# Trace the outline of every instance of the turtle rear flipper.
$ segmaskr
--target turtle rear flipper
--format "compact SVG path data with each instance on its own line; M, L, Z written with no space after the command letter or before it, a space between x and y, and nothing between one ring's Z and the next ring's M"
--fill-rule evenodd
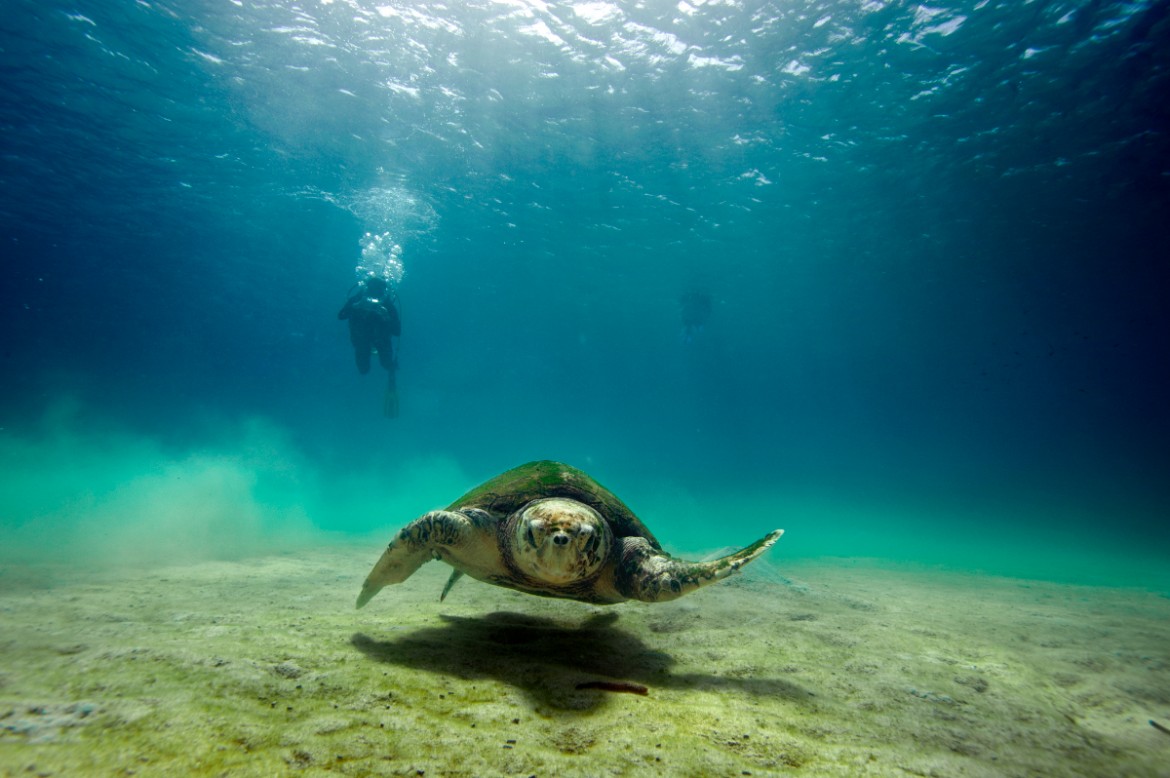
M440 602L442 602L455 584L464 574L461 570L454 569L447 581L440 595Z
M774 544L783 535L783 530L775 530L749 546L721 558L705 562L691 562L675 559L654 550L644 540L636 538L624 538L622 557L615 579L618 590L626 597L647 602L660 602L674 599L732 575L745 565L758 557Z
M426 562L440 558L440 549L456 547L463 543L472 529L471 521L462 514L449 511L432 511L404 527L386 549L367 577L357 600L357 607L361 608L385 586L403 582Z

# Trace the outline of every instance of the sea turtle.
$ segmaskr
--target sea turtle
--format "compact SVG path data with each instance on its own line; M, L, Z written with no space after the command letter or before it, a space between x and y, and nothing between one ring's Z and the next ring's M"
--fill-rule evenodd
M713 561L688 563L665 554L655 537L621 500L580 470L561 463L541 460L513 468L469 492L444 510L431 511L399 531L368 575L356 604L360 608L385 586L403 582L428 560L440 559L455 568L439 599L443 599L463 573L482 581L536 595L573 599L589 603L610 604L632 599L650 602L668 601L728 576L762 554L783 534L778 529L743 549Z

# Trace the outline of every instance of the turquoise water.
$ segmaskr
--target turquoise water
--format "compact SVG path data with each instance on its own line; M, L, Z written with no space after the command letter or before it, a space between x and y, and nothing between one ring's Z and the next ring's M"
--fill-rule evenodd
M1 233L4 249L0 521L9 554L157 561L240 555L319 541L376 538L503 470L532 459L556 458L585 469L624 498L671 548L694 552L747 543L777 525L789 531L771 557L863 556L1084 582L1165 586L1170 533L1170 336L1168 298L1167 4L1155 2L629 2L48 3L17 0L0 21ZM384 374L358 375L339 309L359 273L373 268L394 278L402 312L398 419L381 416ZM681 314L694 293L711 301L707 322L688 334Z

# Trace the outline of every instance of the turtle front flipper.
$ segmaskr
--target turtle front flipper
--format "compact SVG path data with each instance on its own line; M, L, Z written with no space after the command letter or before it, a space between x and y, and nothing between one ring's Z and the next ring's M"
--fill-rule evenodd
M403 582L426 562L441 558L441 550L459 546L465 541L472 529L471 521L461 513L449 511L432 511L404 527L386 549L367 577L357 600L357 607L361 608L385 586Z
M691 562L675 559L654 549L642 538L623 538L622 557L615 575L615 584L620 593L628 598L648 602L660 602L674 599L732 575L745 565L758 557L774 544L783 535L783 530L775 530L749 546L719 559L705 562Z

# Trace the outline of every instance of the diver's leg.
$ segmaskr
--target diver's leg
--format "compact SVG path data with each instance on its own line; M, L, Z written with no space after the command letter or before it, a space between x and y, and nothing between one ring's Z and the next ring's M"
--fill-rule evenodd
M380 363L382 367L392 374L394 370L393 349L389 335L378 339L376 346Z
M370 348L367 344L365 347L355 347L355 360L359 373L365 375L369 373L371 365L371 359Z
M350 339L354 349L355 361L358 371L363 375L368 374L370 369L372 340L366 328L362 326L362 322L350 319Z

